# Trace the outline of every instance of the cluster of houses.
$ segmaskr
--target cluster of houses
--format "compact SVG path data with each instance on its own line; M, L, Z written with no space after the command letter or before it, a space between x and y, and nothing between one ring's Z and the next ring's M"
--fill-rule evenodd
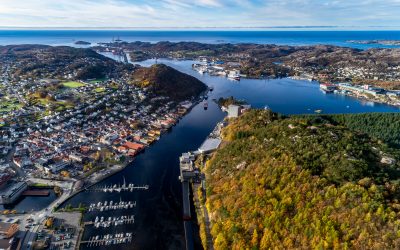
M391 66L385 67L381 66L371 67L367 67L360 65L352 66L354 65L348 65L344 66L340 65L334 65L323 67L316 65L306 66L302 65L300 66L291 62L287 63L283 63L282 66L292 70L295 75L302 75L307 76L308 79L313 79L321 81L329 81L333 82L342 81L346 81L350 79L362 79L380 81L398 81L400 78L400 66Z
M12 162L23 170L26 174L40 177L65 178L77 176L88 170L85 166L89 163L98 162L109 160L113 162L123 162L141 152L145 147L158 139L163 132L175 124L191 105L187 103L178 106L164 97L153 97L148 91L126 83L126 79L122 78L88 83L82 82L82 86L47 91L47 95L51 95L55 104L73 100L72 106L59 110L49 107L52 103L46 104L39 102L34 105L25 105L21 108L0 114L0 122L5 125L0 128L0 155L5 156L13 151ZM3 73L0 77L2 84L2 93L6 96L18 99L22 103L27 103L26 98L37 91L58 84L57 80L52 79L30 80L22 80L15 84L9 83L9 71L3 68Z
M368 68L360 66L355 67L353 66L345 66L347 67L338 68L337 71L337 75L342 77L344 79L349 78L370 79L374 80L395 81L399 79L400 79L400 66L387 67L386 70L381 70Z
M158 98L149 98L146 91L130 85L123 85L123 87L106 94L92 103L79 105L61 114L45 117L39 125L29 127L26 131L27 135L18 141L13 160L16 165L24 169L27 173L50 176L59 175L63 177L72 177L80 174L85 170L84 165L95 160L99 161L99 154L105 153L107 160L120 162L141 152L145 147L158 139L162 132L173 126L186 110L183 106L178 108L171 102ZM158 104L163 101L163 105Z
M245 76L240 73L240 63L236 62L226 62L219 60L214 59L210 60L205 57L201 57L197 59L201 62L198 64L194 64L193 63L192 68L197 71L201 74L208 73L209 75L220 76L226 77L233 80L240 80L241 76Z
M376 87L369 85L354 85L350 83L339 83L337 84L320 84L320 89L326 93L335 93L365 98L372 101L385 103L397 106L400 106L400 91L391 91L381 88Z

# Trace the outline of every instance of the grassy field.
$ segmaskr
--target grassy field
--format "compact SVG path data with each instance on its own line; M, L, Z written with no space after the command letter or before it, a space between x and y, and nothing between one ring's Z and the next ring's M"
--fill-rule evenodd
M86 85L84 84L79 82L73 81L67 81L69 82L64 82L63 85L64 87L71 88L76 88L81 87Z
M98 87L100 88L96 88L95 87L94 92L99 93L106 91L105 90L105 88L103 87Z
M96 83L101 82L106 80L106 78L101 78L97 79L91 80L88 82L92 84Z
M16 98L15 98L8 100L4 99L0 99L0 112L8 112L14 110L20 109L22 106L18 101Z

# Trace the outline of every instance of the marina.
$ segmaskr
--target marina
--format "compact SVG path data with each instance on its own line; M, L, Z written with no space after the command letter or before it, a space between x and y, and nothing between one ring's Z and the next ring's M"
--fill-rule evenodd
M87 189L87 191L98 192L111 193L118 192L116 193L127 192L132 192L136 190L147 190L149 189L149 185L136 185L132 183L126 184L125 179L124 177L123 184L106 185L98 187L95 187Z
M115 210L127 209L131 209L135 207L136 207L136 201L121 201L117 203L113 203L115 202L111 200L112 201L99 202L96 204L94 203L90 204L89 209L88 207L88 212L101 211L99 212Z
M87 241L81 241L81 244L85 244L89 247L94 247L107 246L114 245L131 243L132 241L133 233L124 233L108 234L101 236L97 235L92 237Z
M135 220L135 215L130 215L130 216L110 217L109 216L106 220L102 215L101 217L97 216L96 217L94 221L89 221L84 223L85 226L93 225L95 228L108 228L112 226L114 226L114 227L126 224L133 224Z

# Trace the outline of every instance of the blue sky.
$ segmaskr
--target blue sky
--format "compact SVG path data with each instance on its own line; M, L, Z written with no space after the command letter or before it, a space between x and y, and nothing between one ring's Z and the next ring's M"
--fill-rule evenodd
M150 0L0 0L0 26L5 27L222 27L258 27L281 26L354 26L358 27L379 26L386 26L395 27L400 26L400 0L286 0Z

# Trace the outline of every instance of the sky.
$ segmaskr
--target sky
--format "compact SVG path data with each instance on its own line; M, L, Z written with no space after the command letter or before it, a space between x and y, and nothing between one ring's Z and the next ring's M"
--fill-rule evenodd
M400 0L192 0L58 0L0 0L0 27L91 27L95 28L108 27L122 27L161 28L175 27L180 28L203 27L245 27L308 26L374 27L400 27Z

